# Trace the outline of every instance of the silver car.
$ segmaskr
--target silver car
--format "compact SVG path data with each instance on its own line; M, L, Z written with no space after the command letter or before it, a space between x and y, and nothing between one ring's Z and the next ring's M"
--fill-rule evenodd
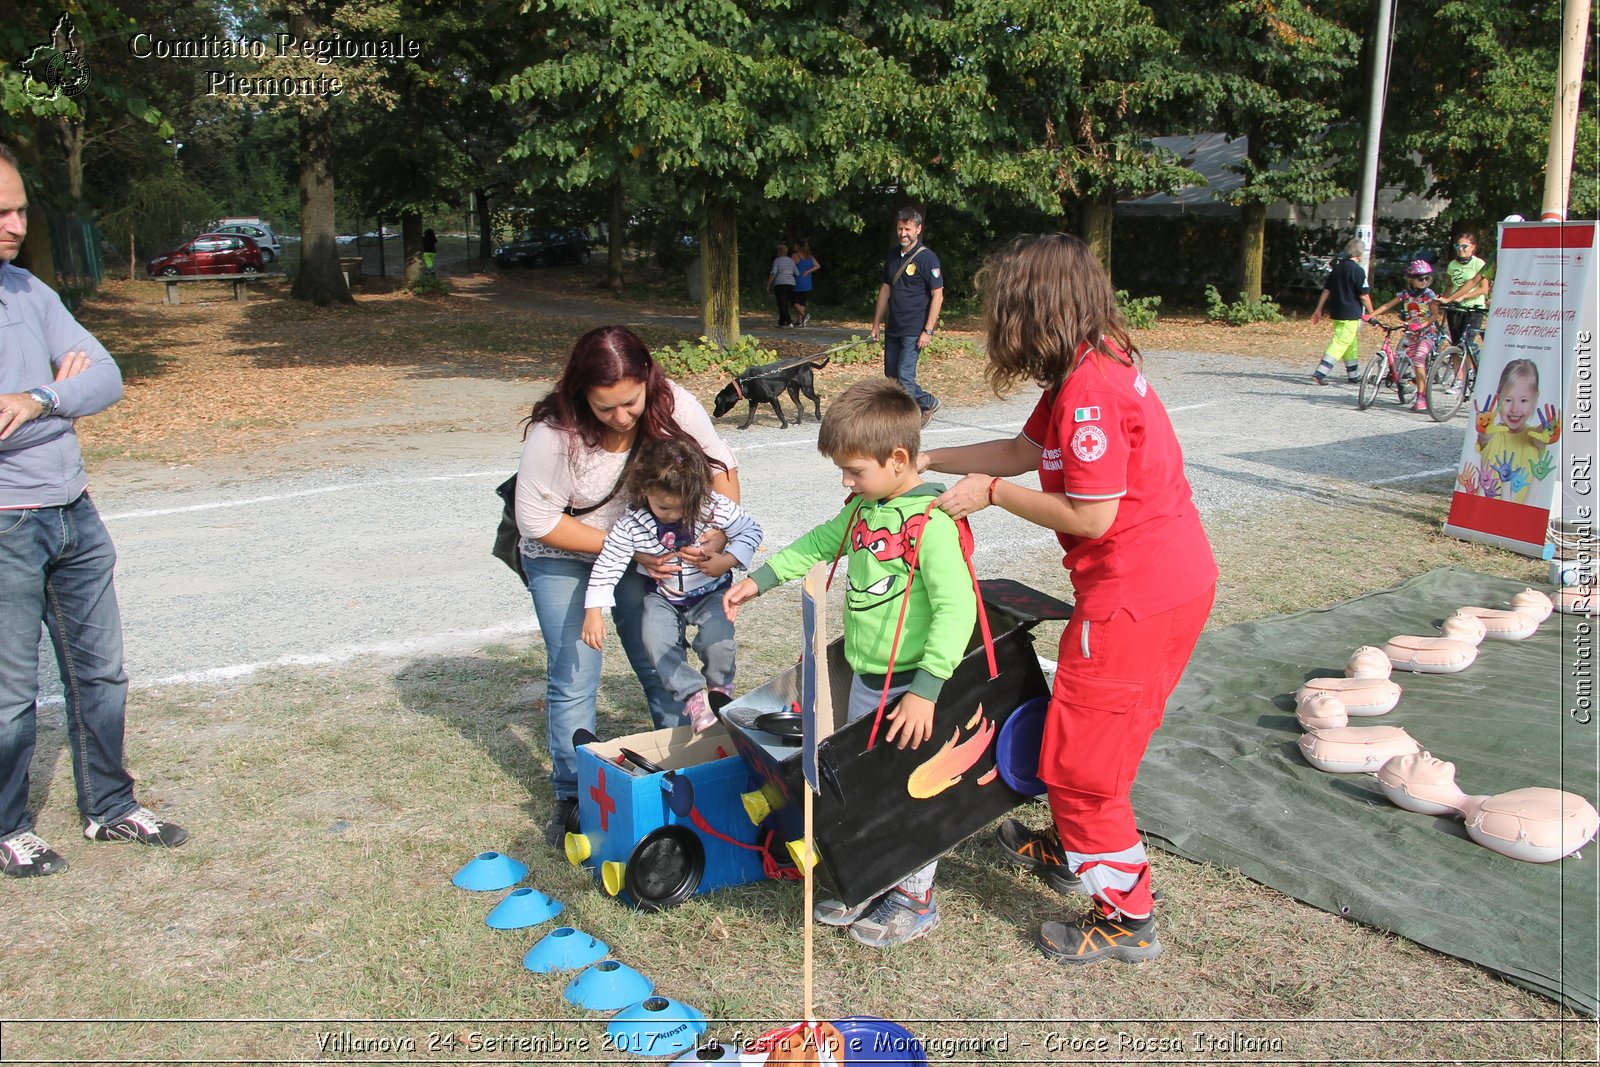
M278 237L270 227L264 223L241 223L219 224L212 232L239 234L252 238L261 251L264 260L268 265L282 258L282 246Z

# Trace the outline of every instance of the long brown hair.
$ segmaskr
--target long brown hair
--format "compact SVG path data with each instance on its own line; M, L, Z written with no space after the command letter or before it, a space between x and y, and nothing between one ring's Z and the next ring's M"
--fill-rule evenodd
M525 422L524 436L535 423L544 422L577 435L590 449L601 446L604 428L589 405L588 395L593 389L610 387L625 379L643 382L647 400L640 422L640 432L647 440L684 436L673 419L673 395L668 381L641 338L623 326L606 326L593 329L578 339L553 390L535 404Z
M1047 389L1058 388L1076 368L1081 344L1125 364L1137 365L1142 359L1130 336L1108 275L1083 241L1072 235L1059 234L1019 237L987 260L975 279L983 300L988 363L985 377L998 396L1024 377Z
M651 493L678 498L683 508L683 520L689 528L689 542L693 542L710 510L713 472L711 463L695 442L681 439L651 441L642 445L625 487L630 507L648 507L647 493Z

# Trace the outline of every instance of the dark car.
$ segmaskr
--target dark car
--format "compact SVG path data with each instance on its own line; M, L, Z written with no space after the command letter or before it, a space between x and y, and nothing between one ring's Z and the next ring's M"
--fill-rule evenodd
M264 260L260 249L250 237L234 233L206 233L198 236L177 249L147 261L147 270L151 277L168 276L222 274L256 274L264 268Z
M495 249L494 258L499 267L525 266L540 267L561 264L584 264L589 261L591 253L590 241L584 231L576 229L559 230L526 230L510 242Z

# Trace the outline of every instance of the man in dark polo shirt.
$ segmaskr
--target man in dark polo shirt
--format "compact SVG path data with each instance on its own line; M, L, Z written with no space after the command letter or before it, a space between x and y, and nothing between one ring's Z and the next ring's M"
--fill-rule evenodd
M943 300L943 280L939 257L921 242L923 215L909 207L896 214L897 246L888 252L870 333L871 340L877 341L880 328L886 324L884 358L885 376L897 380L917 402L922 411L922 421L925 426L940 406L940 400L920 387L916 378L921 349L931 341L938 323Z

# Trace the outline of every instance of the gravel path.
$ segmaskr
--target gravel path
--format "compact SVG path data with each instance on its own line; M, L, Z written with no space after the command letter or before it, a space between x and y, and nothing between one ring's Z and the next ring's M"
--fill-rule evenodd
M129 672L136 685L229 679L272 665L337 663L368 655L411 655L523 638L535 631L527 595L488 551L499 507L491 489L514 468L519 444L511 433L466 431L353 441L347 450L318 453L334 466L261 475L218 487L204 467L166 471L109 467L93 472L93 493L120 550L118 584L124 616ZM1360 502L1414 491L1447 492L1466 423L1438 425L1387 400L1359 413L1351 386L1314 387L1302 371L1254 359L1160 351L1147 356L1146 369L1178 426L1198 504L1215 535L1234 523L1295 508L1297 501ZM740 458L746 506L765 526L768 548L781 547L843 499L835 469L815 452L816 423L739 431L732 416L721 425ZM996 510L977 516L981 573L1023 576L1032 568L1059 565L1051 536ZM952 397L925 435L929 447L1017 432L1037 395L963 406ZM505 396L503 385L477 382L478 402L506 410L498 425L512 427L527 398ZM823 395L843 387L845 369L819 374Z

